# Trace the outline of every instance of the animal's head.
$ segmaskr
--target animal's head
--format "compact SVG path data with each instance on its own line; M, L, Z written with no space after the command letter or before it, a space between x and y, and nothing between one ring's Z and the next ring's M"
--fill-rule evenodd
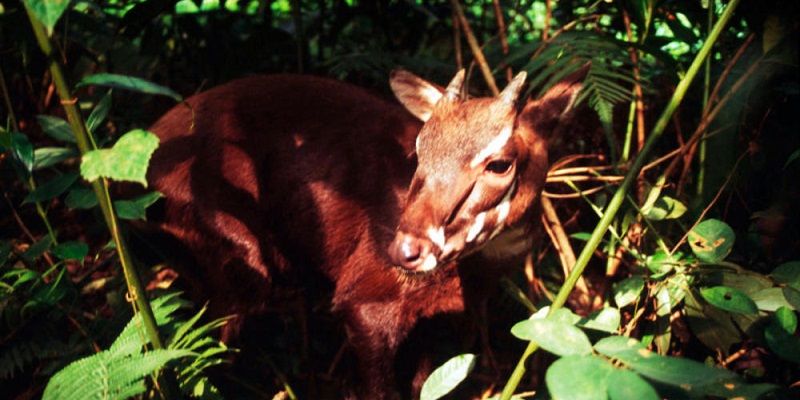
M463 95L464 71L459 71L446 88L441 88L405 71L393 71L390 83L396 96L412 114L425 122L416 139L417 168L407 192L406 202L389 254L394 264L412 272L427 272L479 247L508 227L526 222L544 183L548 167L546 137L573 102L585 71L579 71L555 86L539 99L517 102L527 77L524 72L518 74L497 97L465 99Z

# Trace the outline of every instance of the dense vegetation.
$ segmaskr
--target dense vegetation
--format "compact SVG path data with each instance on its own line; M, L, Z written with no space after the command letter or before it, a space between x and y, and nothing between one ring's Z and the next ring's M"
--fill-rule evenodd
M445 83L460 66L468 69L472 94L492 94L517 71L526 70L533 97L567 74L591 63L575 116L552 140L553 163L542 203L542 234L523 265L509 273L490 304L490 318L476 322L488 329L492 353L456 357L432 377L422 395L437 399L466 376L460 396L550 396L563 399L688 398L793 398L800 389L800 341L797 324L800 296L800 132L795 112L800 110L798 62L798 3L790 1L650 0L451 0L272 0L254 1L180 0L0 0L0 118L0 393L12 398L114 398L163 396L285 398L327 396L347 362L343 340L321 304L310 304L312 324L332 330L328 337L298 338L306 319L280 304L266 322L258 350L237 355L248 359L250 374L232 374L222 367L235 351L213 338L225 320L207 320L200 305L191 305L177 292L174 271L163 265L145 265L131 248L126 221L141 221L160 194L126 188L143 183L149 157L158 145L144 128L184 96L252 73L295 72L332 76L388 95L388 72L400 65L435 82ZM442 350L445 359L458 353Z

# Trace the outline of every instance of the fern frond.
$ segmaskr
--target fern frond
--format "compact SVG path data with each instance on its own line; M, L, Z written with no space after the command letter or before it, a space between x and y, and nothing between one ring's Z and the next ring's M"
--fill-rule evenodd
M184 350L166 349L128 355L113 352L107 350L76 361L72 363L52 377L44 392L43 399L81 400L86 399L123 399L143 393L145 389L144 379L172 360L193 355L190 351Z

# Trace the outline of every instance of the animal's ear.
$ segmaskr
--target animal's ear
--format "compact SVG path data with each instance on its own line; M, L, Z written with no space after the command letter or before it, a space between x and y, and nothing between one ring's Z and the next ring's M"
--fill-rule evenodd
M561 117L570 111L583 85L582 83L590 68L590 64L587 63L574 72L570 74L552 87L538 99L529 101L520 113L520 122L529 125L538 133L544 135L548 135L555 127Z
M437 103L444 97L449 101L454 101L458 99L463 86L464 76L464 70L459 71L446 89L431 83L407 71L400 69L392 71L390 78L390 84L393 91L398 100L415 116L424 122L429 119Z

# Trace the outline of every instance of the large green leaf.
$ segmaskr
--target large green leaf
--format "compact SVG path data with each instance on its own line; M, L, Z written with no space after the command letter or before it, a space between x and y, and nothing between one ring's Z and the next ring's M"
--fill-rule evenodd
M800 309L800 292L790 287L773 287L759 291L751 296L752 300L756 303L758 309L765 311L775 311L782 306L796 310Z
M703 393L715 394L722 388L743 388L738 376L727 370L708 366L692 360L681 358L665 357L644 348L634 339L605 338L600 340L594 347L599 353L618 360L634 371L652 380L679 387L688 391L699 391ZM731 389L728 393L733 397L738 391Z
M714 286L716 287L703 288L699 291L703 297L707 302L716 307L731 312L746 314L755 314L759 311L755 302L743 292L736 289L724 286Z
M87 180L92 181L102 177L123 181L131 181L140 183L146 187L146 173L150 158L152 154L158 146L159 142L158 137L148 131L137 129L124 134L111 149L94 150L84 154L81 165L81 175Z
M611 333L615 333L618 329L621 321L621 315L619 309L612 307L606 307L602 309L594 312L578 321L577 325L582 327Z
M708 263L716 263L725 259L732 250L735 239L735 235L732 229L725 222L714 219L709 219L702 222L689 232L688 239L695 256L702 261Z
M475 360L475 355L471 354L462 354L452 358L436 369L428 378L423 385L420 396L420 400L435 400L442 397L454 389L459 383L465 379L474 366Z
M146 80L141 78L123 75L107 73L100 73L85 77L79 82L78 87L91 85L108 87L134 91L147 94L161 95L170 97L179 102L183 100L182 96L173 90Z
M539 344L540 347L552 353L563 356L577 354L587 354L591 353L591 344L587 336L578 328L566 322L558 321L549 317L546 319L531 319L519 322L512 327L511 332L513 335L521 339L533 341Z
M733 344L741 342L743 338L741 331L733 322L729 313L709 305L705 302L699 292L695 290L691 290L687 292L686 303L684 308L689 326L700 341L706 346L711 349L718 350L727 355L729 350Z
M606 361L593 355L570 355L555 361L548 369L545 376L547 387L553 399L558 400L604 400L608 398L608 379L614 371L614 367Z
M71 0L25 0L26 5L35 16L46 28L48 35L52 34L53 29L57 22L69 6Z
M620 369L616 369L608 376L608 392L610 400L657 400L661 398L653 387L645 380L635 373L627 370Z

